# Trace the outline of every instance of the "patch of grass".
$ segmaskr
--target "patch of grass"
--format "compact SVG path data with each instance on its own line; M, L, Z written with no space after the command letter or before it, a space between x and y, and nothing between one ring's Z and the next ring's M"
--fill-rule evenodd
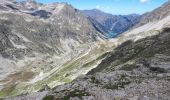
M72 80L68 78L64 78L62 81L66 83L68 83L72 81Z
M101 45L100 43L100 48L91 48L93 49L89 52L90 53L86 55L82 57L81 57L84 53L84 52L79 55L80 58L76 57L79 59L73 59L67 62L59 69L53 73L48 77L33 84L23 83L17 84L17 85L14 90L12 90L10 94L7 96L15 96L20 94L24 92L28 92L29 93L33 91L37 91L41 89L41 87L47 84L51 87L54 87L55 85L51 83L56 82L62 82L67 83L72 81L70 77L71 77L72 74L77 73L73 71L76 70L78 70L82 68L82 66L86 68L87 69L94 65L99 60L100 60L106 56L106 54L105 52L112 48L110 47L106 47L106 45ZM31 78L32 78L33 74L28 72L29 73L18 73L15 75L12 76L16 76L18 77L14 79L16 80L27 81ZM49 64L52 64L54 62L49 62ZM4 95L3 91L1 94L2 95ZM32 65L33 64L28 65L31 67ZM86 44L85 46L87 46ZM67 74L69 75L66 75Z
M9 95L17 94L15 90L18 90L16 88L18 85L19 84L15 82L19 81L23 81L21 82L27 81L33 77L34 75L34 73L29 71L25 71L23 72L19 72L8 76L8 78L12 81L10 81L4 85L4 87L0 92L0 97L11 96Z
M91 83L99 84L100 82L94 77L91 78Z
M46 96L42 99L45 100L54 100L54 96L50 95Z
M73 90L75 91L71 91L67 93L66 94L65 96L61 98L57 98L56 100L70 100L70 97L77 97L81 99L82 99L83 96L89 96L90 94L83 90Z
M85 67L89 67L96 63L98 61L105 58L109 53L105 53L100 56L96 58L98 59L92 60L92 61L87 63L82 66L82 68Z
M132 71L134 69L139 68L139 66L132 64L131 65L129 64L122 66L119 70Z

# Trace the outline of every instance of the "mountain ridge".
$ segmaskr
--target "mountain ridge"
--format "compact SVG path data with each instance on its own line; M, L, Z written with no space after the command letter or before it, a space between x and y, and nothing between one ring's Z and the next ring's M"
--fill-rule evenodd
M145 24L151 22L163 19L164 18L170 14L169 12L170 6L169 8L170 2L169 0L167 2L162 5L162 6L157 8L150 12L145 13L141 16L140 21L133 27L135 28Z
M82 12L69 5L64 5L60 3L54 3L56 4L42 5L41 9L37 9L41 12L33 12L24 8L23 11L13 10L5 10L0 13L0 37L4 37L0 41L0 64L2 75L1 73L0 97L10 100L18 100L23 99L27 100L34 99L42 100L43 99L72 100L101 100L105 99L109 100L120 99L155 99L160 98L163 100L169 99L169 60L169 37L170 16L168 15L151 23L147 22L143 25L139 25L139 27L127 31L112 39L105 39L105 34L102 34L107 30L97 21L93 19L89 20ZM49 16L39 16L44 14ZM154 11L149 13L153 15Z
M109 31L110 32L120 34L126 31L137 23L140 16L136 14L122 15L114 15L107 13L104 12L97 9L94 9L90 10L85 10L81 11L88 17L90 17L94 20L95 20L103 26L100 28L101 27L97 27L101 29L98 30L102 29L102 27L103 27ZM98 25L96 24L96 26L100 26ZM94 24L95 26L95 23Z
M63 85L57 86L51 89L47 85L40 91L32 94L17 96L17 97L6 99L8 100L19 99L23 99L29 100L30 98L39 99L49 99L65 100L63 99L70 100L102 100L126 99L135 100L143 100L147 99L160 100L169 100L170 83L169 79L170 67L170 45L169 47L170 39L170 16L168 13L166 16L160 19L157 19L151 22L147 22L143 25L139 25L138 27L123 33L116 38L109 40L114 45L111 49L111 51L106 52L98 58L103 58L99 64L85 75L80 76L71 82ZM149 13L149 15L154 15L155 11ZM159 11L162 7L156 9ZM142 16L147 16L146 14Z
M39 10L46 10L50 12L49 18L42 18L38 15L44 14L44 11L34 15L31 13L36 10L32 9L28 9L17 3L13 2L5 2L0 5L7 9L1 9L0 16L0 37L4 37L0 41L0 50L1 74L0 78L1 82L0 90L0 97L19 94L23 92L38 91L44 83L45 85L48 81L51 86L57 85L57 83L63 84L67 80L71 81L75 77L82 73L76 73L77 69L80 66L89 62L102 54L93 54L89 55L89 52L91 52L95 49L101 49L99 44L93 42L98 42L104 40L104 35L96 30L86 17L85 17L77 10L71 6L66 4L61 3L57 3L48 5L41 5L41 8L34 7ZM63 78L66 72L58 76L58 80L56 80L56 85L53 81L54 79L49 80L43 83L44 79L51 78L51 74L55 74L60 70L65 68L67 63L75 60L74 58L78 58L84 61L71 69L74 73L70 73L69 78ZM88 55L89 57L85 60L80 58L85 56ZM32 86L35 82L37 86L33 88L28 88ZM91 67L85 68L87 71L91 69ZM6 6L6 3L11 5L12 7ZM27 88L23 90L17 91L21 88ZM19 9L12 9L17 8ZM86 71L83 72L86 73Z

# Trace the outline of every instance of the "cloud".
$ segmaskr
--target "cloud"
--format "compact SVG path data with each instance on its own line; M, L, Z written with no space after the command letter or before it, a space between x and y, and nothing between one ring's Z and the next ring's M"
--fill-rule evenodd
M94 8L99 9L101 7L98 5Z
M95 8L97 9L104 10L105 11L110 10L110 6L106 6L96 5Z
M135 1L140 1L141 3L145 3L151 0L137 0ZM122 1L124 0L114 0L115 2ZM130 1L131 0L129 0L129 1Z
M140 0L141 3L144 3L150 1L148 0Z

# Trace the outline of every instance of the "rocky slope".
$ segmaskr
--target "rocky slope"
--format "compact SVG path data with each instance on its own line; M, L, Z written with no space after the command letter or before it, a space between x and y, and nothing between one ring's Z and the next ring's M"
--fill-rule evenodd
M94 10L86 10L82 11L85 15L94 20L98 22L98 23L93 22L95 21L91 21L95 26L99 26L96 28L100 30L105 30L103 31L107 30L108 35L110 32L113 33L119 34L124 32L131 28L131 27L137 23L140 18L140 16L136 14L126 15L114 15L106 13L96 9L92 9Z
M122 99L139 100L137 99L143 100L147 99L156 100L169 100L170 96L169 92L170 90L170 69L169 65L170 59L170 49L169 45L170 39L170 27L166 25L160 32L159 34L139 40L135 42L131 40L129 40L123 43L116 48L114 50L103 55L105 57L99 65L94 69L89 72L88 75L82 76L79 77L72 82L71 83L55 87L56 88L50 89L47 85L40 91L36 93L29 95L25 94L14 98L8 99L6 100L23 100L21 99L30 100L35 100L33 99L42 100L40 99L47 100L107 100Z
M13 10L18 11L30 11L39 9L39 7L43 4L38 3L33 0L29 0L17 2L16 0L1 0L0 5L1 3L0 8L2 10L8 11L11 10L15 11Z
M0 97L15 95L23 93L28 92L38 91L43 85L47 84L53 87L57 85L69 82L79 75L81 74L85 74L91 69L97 65L98 61L91 62L94 60L98 58L109 47L101 45L101 41L104 35L96 30L91 23L80 11L65 3L56 3L45 5L40 4L35 2L36 1L29 0L25 2L17 2L9 0L3 0L0 4L0 70L0 90ZM92 66L87 65L83 65L90 62ZM73 63L75 66L71 68L70 67ZM76 71L81 69L83 72ZM97 50L99 52L92 53ZM58 77L56 73L60 73ZM69 71L64 69L67 69L70 68ZM67 77L64 78L65 74Z
M156 9L151 12L146 13L142 15L139 22L137 22L139 23L135 25L134 28L138 27L147 23L148 23L160 20L164 18L170 14L170 10L169 12L170 6L169 7L170 3L169 1L167 2L160 7Z
M147 100L145 99L154 100L170 100L170 93L169 95L170 87L170 45L169 47L170 39L170 21L169 14L163 18L141 26L130 31L124 33L115 39L109 40L114 43L114 47L112 47L112 51L109 51L103 54L100 58L103 58L100 63L87 74L79 77L70 83L63 85L55 87L51 89L47 86L46 86L40 91L36 93L28 94L21 95L14 98L9 98L6 100L23 100L21 99L29 100L33 99L42 100L40 99L47 100L112 100L116 99L120 100L124 99L137 100Z

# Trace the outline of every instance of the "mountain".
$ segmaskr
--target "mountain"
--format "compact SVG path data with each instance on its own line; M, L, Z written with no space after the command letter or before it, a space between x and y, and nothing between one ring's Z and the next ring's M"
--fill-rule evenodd
M77 100L75 99L84 100L92 99L95 100L102 100L125 99L139 99L144 100L145 98L159 100L159 99L164 100L169 99L170 82L169 79L170 68L169 66L170 62L169 57L170 59L170 49L168 45L170 42L170 33L169 28L165 27L162 32L158 35L146 38L135 42L131 41L127 41L117 47L114 51L107 53L107 58L102 61L96 69L91 71L89 75L78 77L77 79L70 83L56 87L51 90L44 90L43 92L39 92L36 96L43 97L43 99L50 98L59 100L70 99ZM30 95L21 97L29 97L30 96L34 98L34 95Z
M38 91L43 85L47 84L53 87L59 84L63 84L70 81L74 79L81 74L85 74L95 66L83 65L94 60L103 53L105 49L105 45L100 45L103 40L104 35L96 30L91 23L81 12L70 5L65 3L39 4L34 1L30 0L22 2L7 1L3 0L0 4L0 70L0 85L0 97L12 96L28 92ZM92 65L94 65L98 62L93 61ZM56 73L63 73L56 76ZM82 71L84 72L79 72L79 70ZM67 77L64 78L65 74ZM74 64L71 68L70 66Z
M104 30L105 30L109 31L106 33L114 33L118 34L122 33L126 31L130 28L137 23L140 17L140 16L136 14L126 15L114 15L103 12L97 9L92 9L94 10L86 10L82 11L86 16L91 18L91 19L95 20L95 22L97 21L98 23L94 23L94 21L90 21L96 26L100 26L100 27L96 28L100 30L100 29L102 30L104 26Z
M90 22L89 22L87 18L82 15L79 11L75 9L71 6L66 4L60 4L58 3L51 6L47 5L42 6L42 10L37 9L36 11L30 11L30 15L28 15L29 13L22 12L22 10L18 11L14 10L12 10L9 12L2 12L1 15L1 33L2 37L6 37L7 39L3 38L1 39L5 39L3 44L11 44L11 48L17 48L21 49L21 45L24 48L31 49L33 45L37 48L35 51L39 51L38 49L41 44L44 45L45 42L48 46L45 46L44 49L46 48L46 49L52 46L52 49L54 49L54 52L64 52L64 50L68 50L74 47L75 44L79 44L84 43L95 41L99 38L100 34L101 33L97 32ZM43 16L41 12L39 16L38 12L42 11L43 10L50 14L50 18L46 20L42 19L39 19L39 17ZM68 48L62 47L64 45L62 45L65 39L65 41L69 41L71 42L66 42L64 46L68 46ZM0 46L3 48L1 49L6 49L5 46ZM39 50L43 53L43 50ZM11 1L11 5L13 4ZM32 15L34 16L29 16Z
M164 16L164 17L153 20L146 23L121 34L116 38L109 40L108 44L110 41L113 45L111 50L104 53L97 59L95 61L99 59L103 58L98 64L98 65L86 74L78 77L76 79L69 83L51 88L45 86L40 91L35 93L22 95L12 98L6 100L15 100L22 99L29 100L30 98L35 99L44 100L48 99L53 100L53 99L60 100L104 100L124 99L137 100L144 100L148 99L159 100L168 100L170 95L169 93L170 89L170 76L169 78L170 70L170 45L169 47L170 39L170 16L167 11L163 10L168 14L160 13L159 16ZM159 8L147 14L148 15L152 15L156 12L162 9L170 6L169 0L168 2ZM147 15L145 14L144 13L143 18ZM141 20L146 20L145 18ZM88 65L92 63L88 63Z
M160 7L152 11L152 13L149 12L142 15L139 22L137 22L139 23L134 26L137 27L138 27L147 23L156 21L160 20L164 18L170 14L170 10L169 12L170 6L169 7L170 3L170 2L167 2Z
M29 11L36 10L40 8L42 4L40 3L35 2L37 1L32 0L28 0L18 1L18 2L15 0L1 0L0 10L5 10L5 11L9 10L7 11L11 10L15 11L13 10L18 11Z
M139 20L138 23L135 24L132 28L125 32L125 33L126 34L121 34L125 36L125 35L129 38L136 37L134 38L139 39L144 38L144 37L158 34L162 29L166 23L168 23L170 19L169 15L170 15L169 11L170 3L169 1L165 3L161 6L150 12L148 12L142 15ZM140 36L139 34L140 32ZM137 35L139 36L136 36Z

